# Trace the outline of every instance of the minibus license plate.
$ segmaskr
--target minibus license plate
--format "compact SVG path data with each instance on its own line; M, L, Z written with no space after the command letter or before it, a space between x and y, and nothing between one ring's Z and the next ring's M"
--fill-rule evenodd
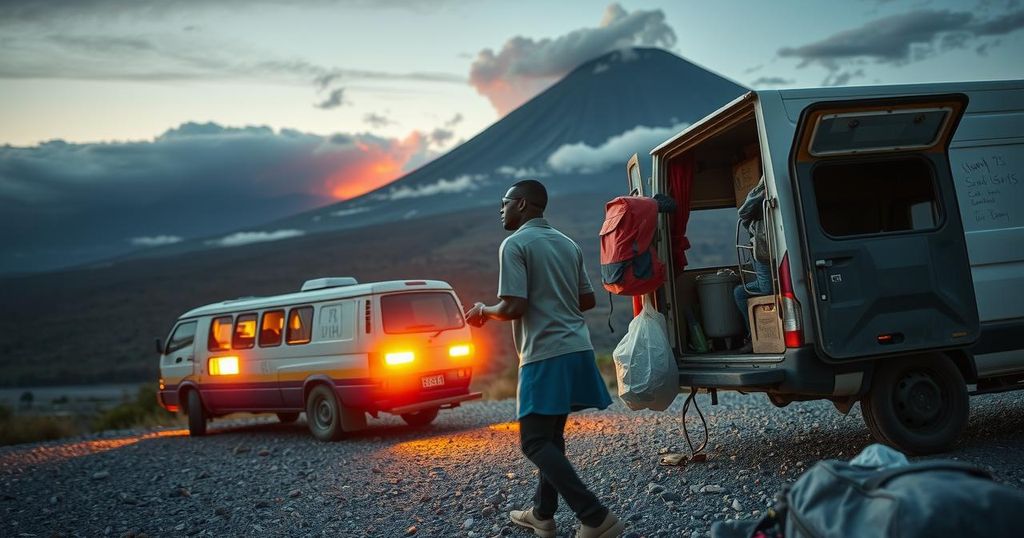
M440 375L426 376L422 377L422 388L430 388L439 386L443 386L445 383L445 376L442 374L438 374Z

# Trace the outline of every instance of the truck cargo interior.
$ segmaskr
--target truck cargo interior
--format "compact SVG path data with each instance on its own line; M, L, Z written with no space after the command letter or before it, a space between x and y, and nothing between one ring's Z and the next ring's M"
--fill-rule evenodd
M699 141L669 151L662 165L666 184L660 190L689 208L689 215L677 213L667 218L673 244L679 242L679 220L686 220L684 241L690 245L685 251L685 269L680 273L679 245L672 246L674 279L666 289L672 294L675 307L673 343L677 357L698 360L702 357L718 359L727 356L744 355L748 361L754 349L744 346L745 327L734 294L735 286L755 281L749 233L737 223L738 208L763 174L755 120L752 114ZM776 319L777 278L772 270L771 293L761 301ZM771 332L756 323L769 324L771 316L751 315L752 310L748 308L748 320L753 316L752 336ZM678 177L688 175L687 168L692 170L692 181L688 187ZM784 348L779 337L774 346L781 352ZM774 268L778 264L772 260L768 265Z

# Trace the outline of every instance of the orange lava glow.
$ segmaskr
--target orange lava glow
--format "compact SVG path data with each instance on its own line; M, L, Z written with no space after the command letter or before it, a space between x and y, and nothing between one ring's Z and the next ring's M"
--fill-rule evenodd
M145 440L158 438L188 436L188 429L176 429L151 432L135 436L112 439L103 439L36 447L20 451L16 450L0 455L0 468L9 467L25 468L25 466L43 464L85 456L122 448Z
M376 145L359 142L355 144L359 154L356 158L349 158L335 166L325 181L325 189L335 198L341 200L353 198L388 184L402 175L406 165L413 156L425 149L426 141L422 133L414 132L405 138L387 145Z

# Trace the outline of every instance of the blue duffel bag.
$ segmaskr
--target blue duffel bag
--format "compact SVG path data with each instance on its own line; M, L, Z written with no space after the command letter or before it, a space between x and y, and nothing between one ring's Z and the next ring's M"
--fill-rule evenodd
M940 460L872 466L859 465L853 461L824 460L813 466L783 492L777 505L759 520L719 522L712 527L713 538L733 538L758 536L794 538L884 537L901 538L952 536L1015 537L1024 536L1024 491L995 482L985 469L956 461ZM906 461L900 454L880 445L873 445L864 451L890 451Z

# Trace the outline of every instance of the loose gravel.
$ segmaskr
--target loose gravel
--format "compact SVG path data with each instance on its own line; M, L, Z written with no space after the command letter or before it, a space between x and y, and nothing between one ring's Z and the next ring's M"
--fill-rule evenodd
M210 436L190 439L185 431L117 432L101 436L0 449L0 535L115 536L451 536L484 537L530 535L508 522L507 510L529 506L537 474L519 451L513 401L471 403L442 413L433 425L417 430L392 417L372 420L370 429L337 443L319 443L309 435L303 422L284 426L271 419L214 422ZM626 537L705 536L714 520L756 517L771 504L774 494L821 458L849 459L871 442L857 408L844 417L826 402L797 403L776 410L763 395L724 394L713 408L704 394L699 399L711 429L707 462L670 466L658 464L664 453L687 451L681 428L682 396L665 412L632 412L619 403L606 411L572 414L567 427L568 453L582 477L612 510L627 522ZM1024 488L1024 393L1004 393L973 398L970 426L952 452L942 455L985 466L1003 482ZM568 508L561 505L556 518L560 536L573 536L576 522ZM700 436L700 423L691 414L690 430Z

